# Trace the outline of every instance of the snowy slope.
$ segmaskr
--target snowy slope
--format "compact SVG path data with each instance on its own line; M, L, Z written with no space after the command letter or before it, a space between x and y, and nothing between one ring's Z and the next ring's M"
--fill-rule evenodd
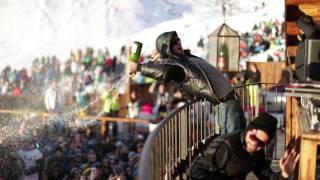
M108 46L113 54L117 54L120 46L133 40L138 40L144 43L144 51L148 51L153 48L155 37L164 31L171 30L177 30L182 37L185 48L193 48L200 37L205 37L223 22L222 9L222 0L182 0L178 1L168 0L0 0L0 21L1 25L0 32L0 69L9 64L17 68L25 67L29 67L34 58L43 56L56 54L62 61L68 56L71 50L82 49L88 46L92 46L97 49ZM264 18L277 17L282 17L284 10L284 4L283 0L243 0L239 1L235 0L228 0L226 4L228 15L226 20L232 28L242 31L251 29L253 23ZM261 7L261 2L265 2L266 8L254 12L254 7Z

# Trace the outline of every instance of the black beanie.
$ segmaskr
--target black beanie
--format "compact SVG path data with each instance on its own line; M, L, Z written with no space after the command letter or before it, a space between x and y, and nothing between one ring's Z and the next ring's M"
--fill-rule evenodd
M258 117L256 117L253 121L249 123L248 128L249 129L258 129L263 131L267 133L269 137L270 140L274 138L277 127L277 119L273 116L268 113L263 112L261 113L260 113Z

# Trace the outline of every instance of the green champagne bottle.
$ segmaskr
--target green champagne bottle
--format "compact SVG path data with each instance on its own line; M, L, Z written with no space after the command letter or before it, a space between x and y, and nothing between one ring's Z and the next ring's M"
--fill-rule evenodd
M130 52L130 58L129 56L130 61L134 62L138 62L140 55L142 47L143 44L141 42L135 41L134 41L131 47Z

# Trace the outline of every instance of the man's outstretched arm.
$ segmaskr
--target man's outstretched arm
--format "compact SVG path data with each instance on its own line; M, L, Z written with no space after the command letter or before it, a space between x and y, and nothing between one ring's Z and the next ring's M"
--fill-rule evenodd
M180 66L165 64L149 61L149 62L141 64L130 62L130 74L134 74L138 71L140 71L144 76L149 77L162 82L169 82L174 81L179 83L185 80L185 76L186 76L184 71Z

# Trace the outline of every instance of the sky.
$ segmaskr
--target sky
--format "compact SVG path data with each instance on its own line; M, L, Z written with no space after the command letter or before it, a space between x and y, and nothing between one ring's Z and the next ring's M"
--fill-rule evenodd
M223 0L181 0L177 1L171 0L0 0L0 22L1 26L0 31L0 69L3 69L6 65L10 65L18 69L24 67L30 67L33 60L38 57L55 55L62 61L66 60L72 50L83 49L90 46L97 50L108 47L112 55L118 55L121 45L128 44L136 39L144 44L142 52L146 54L151 51L154 47L155 38L164 31L176 30L181 37L183 46L194 50L197 56L196 44L200 37L206 38L215 29L225 21L230 27L240 32L250 31L254 23L272 18L283 19L284 11L284 0L230 0L226 1L226 7L227 15L223 18L222 11L222 6ZM261 8L264 1L265 8ZM255 8L260 9L255 12Z

